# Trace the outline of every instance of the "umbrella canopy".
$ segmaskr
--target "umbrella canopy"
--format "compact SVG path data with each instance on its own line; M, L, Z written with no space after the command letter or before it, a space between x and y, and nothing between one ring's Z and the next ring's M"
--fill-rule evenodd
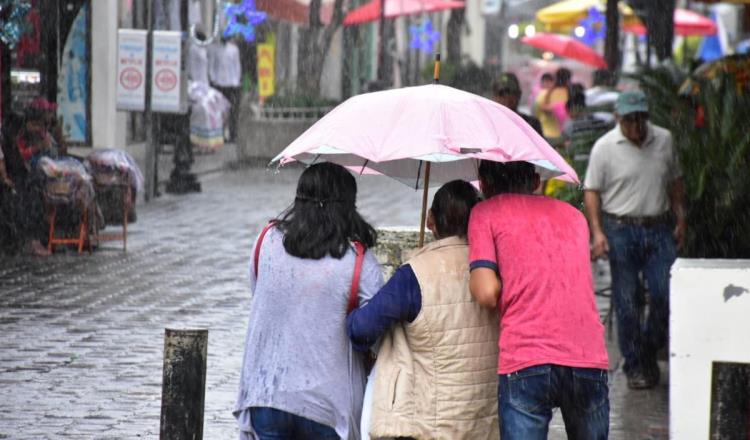
M564 0L548 6L537 11L536 16L537 20L542 23L547 31L567 31L579 25L579 22L587 17L590 9L596 8L603 13L606 9L606 5L604 1L600 0ZM619 12L626 24L637 19L633 10L623 2L621 0L618 4Z
M692 73L691 77L696 78L701 78L709 80L714 80L722 74L731 74L734 78L736 85L738 94L750 90L750 55L733 55L727 56L715 61L703 64ZM680 96L695 95L699 92L699 83L689 77L681 86L679 90Z
M563 57L573 59L598 68L606 68L607 64L603 57L594 50L585 44L569 36L546 33L539 33L531 37L524 37L522 40L524 43L542 50L548 51Z
M476 180L477 159L500 161L527 161L535 164L544 177L562 176L564 180L579 182L576 173L559 154L516 113L486 98L443 85L434 84L364 94L352 97L329 112L281 152L274 160L282 164L297 160L308 163L318 160L326 160L337 163L363 174L383 174L397 179L413 187L420 187L426 161L431 163L431 179L435 182L445 182L455 179Z
M676 9L674 13L674 31L676 35L685 36L708 36L717 34L717 26L715 22L709 18L689 10L681 9ZM641 36L646 35L647 29L641 22L623 25L623 30Z
M439 0L372 0L372 1L355 9L348 13L344 20L344 25L353 25L376 21L380 19L381 2L385 1L385 17L390 18L427 12L433 12L448 9L465 8L464 1Z

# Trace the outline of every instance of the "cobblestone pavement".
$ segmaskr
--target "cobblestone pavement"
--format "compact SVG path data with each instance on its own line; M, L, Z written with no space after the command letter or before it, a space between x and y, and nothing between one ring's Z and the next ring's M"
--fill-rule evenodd
M168 195L138 209L139 221L131 226L127 253L122 252L119 242L104 243L92 256L63 250L48 258L0 257L0 387L0 439L115 439L158 438L161 396L163 328L209 328L209 336L204 435L205 439L232 439L237 433L231 411L234 404L243 347L250 293L245 282L252 240L265 222L289 205L299 171L292 169L279 173L258 169L213 174L202 178L204 193L176 197ZM613 373L611 387L613 439L654 439L667 437L667 381L654 391L628 392L621 373ZM421 195L391 180L375 177L361 177L359 205L365 217L378 226L417 225ZM565 438L561 420L556 415L549 438Z

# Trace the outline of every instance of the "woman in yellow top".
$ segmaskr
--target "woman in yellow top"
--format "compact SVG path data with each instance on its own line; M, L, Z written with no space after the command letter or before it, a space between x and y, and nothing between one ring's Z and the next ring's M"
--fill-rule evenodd
M568 99L571 76L571 71L565 68L559 68L555 74L555 83L554 87L548 90L540 92L535 101L535 116L540 120L544 136L554 146L558 138L561 138L562 132L562 127L567 117L565 106Z

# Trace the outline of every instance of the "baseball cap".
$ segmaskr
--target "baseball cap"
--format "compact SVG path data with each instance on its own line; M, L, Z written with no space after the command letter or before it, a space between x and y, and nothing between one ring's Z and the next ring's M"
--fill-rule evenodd
M493 83L493 92L498 95L500 92L521 93L520 85L518 79L515 74L511 73L504 73Z
M633 90L621 93L618 97L615 106L615 112L622 116L632 113L641 112L648 113L648 105L646 96L641 90Z

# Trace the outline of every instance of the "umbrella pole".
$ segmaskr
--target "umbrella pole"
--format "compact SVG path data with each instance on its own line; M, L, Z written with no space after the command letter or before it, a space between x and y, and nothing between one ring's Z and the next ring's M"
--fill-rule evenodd
M424 239L426 219L427 207L429 185L431 162L426 162L424 178L422 205L420 228L418 247L422 247L424 244Z

